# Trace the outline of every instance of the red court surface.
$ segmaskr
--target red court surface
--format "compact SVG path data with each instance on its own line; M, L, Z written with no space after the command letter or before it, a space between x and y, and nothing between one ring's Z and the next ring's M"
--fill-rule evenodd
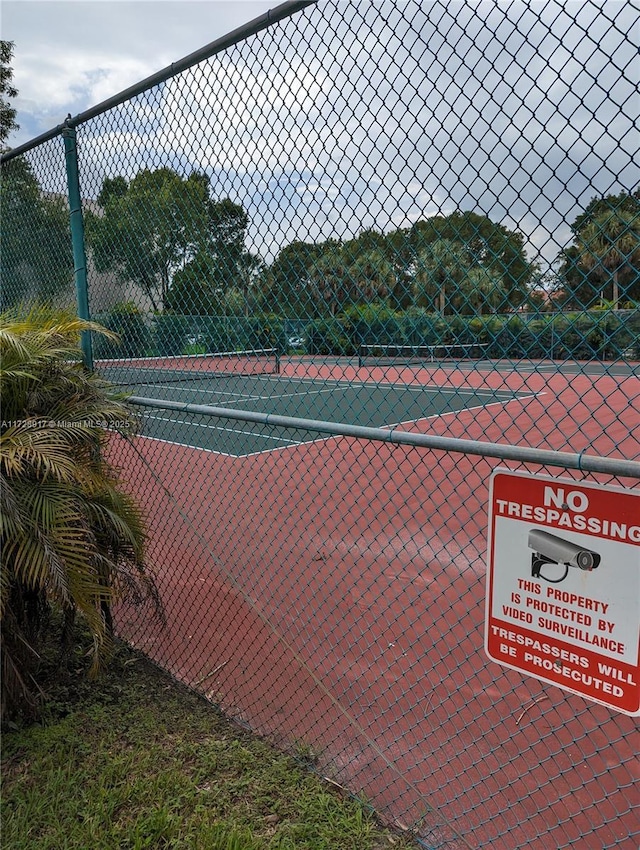
M384 817L414 827L426 848L617 847L637 850L637 821L633 813L637 720L489 662L483 648L488 479L497 460L342 438L331 439L240 459L152 440L114 441L113 457L149 518L150 553L168 616L165 628L148 622L135 611L120 612L119 631L174 675L207 695L231 716L286 747L308 747L316 754L318 771L352 790L362 791ZM638 457L639 378L433 370L418 375L367 372L371 380L418 380L440 386L490 387L538 393L535 397L415 422L410 429L449 436L632 459ZM288 365L308 377L336 377L332 366ZM579 478L580 473L548 468L546 473ZM343 377L363 381L361 369Z

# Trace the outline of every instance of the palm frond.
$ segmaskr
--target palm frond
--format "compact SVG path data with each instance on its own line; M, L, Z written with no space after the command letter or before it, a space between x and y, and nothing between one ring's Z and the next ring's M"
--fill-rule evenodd
M95 675L109 652L111 640L111 606L119 599L138 604L149 602L158 612L162 610L153 577L145 562L145 535L142 515L132 500L120 490L116 473L105 457L111 430L127 436L136 432L137 420L119 394L82 367L78 345L82 331L105 332L99 326L53 310L36 309L24 317L8 313L0 317L0 387L3 403L3 421L0 430L0 542L3 546L4 566L0 580L0 625L7 650L2 659L12 697L2 684L3 706L16 704L19 695L28 707L30 690L28 670L30 654L24 652L33 614L32 601L82 615L92 634L91 672Z

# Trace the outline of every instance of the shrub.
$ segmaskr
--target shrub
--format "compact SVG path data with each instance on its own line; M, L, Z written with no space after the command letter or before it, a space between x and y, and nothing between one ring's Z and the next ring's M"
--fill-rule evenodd
M99 334L94 335L94 356L98 359L106 358L141 357L151 353L151 334L144 315L132 302L124 302L114 306L111 310L101 321L104 328L117 334L117 338Z
M77 614L90 630L93 644L91 674L95 676L108 656L112 637L111 606L120 599L140 603L152 599L158 614L160 608L155 586L144 560L145 537L141 513L133 501L121 491L115 474L104 454L109 428L126 435L134 433L136 422L129 408L98 378L86 372L80 361L79 338L83 330L100 331L100 326L46 310L36 310L21 321L11 314L0 317L0 387L3 404L3 420L0 432L1 517L0 537L3 553L3 568L0 589L0 626L2 641L2 717L34 714L37 704L33 675L39 655L38 648L50 639L50 612L58 609L69 626Z

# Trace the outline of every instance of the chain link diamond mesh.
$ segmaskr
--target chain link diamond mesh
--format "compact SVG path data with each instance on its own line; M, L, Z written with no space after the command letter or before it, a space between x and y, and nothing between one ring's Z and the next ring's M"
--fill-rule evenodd
M26 155L11 159L2 165L2 180L0 184L0 201L2 214L1 257L2 288L0 292L0 303L2 311L22 304L26 309L33 300L45 301L64 307L73 307L75 303L72 245L70 239L64 152L59 138L38 147Z
M120 343L94 337L95 369L131 390L141 413L141 436L130 443L113 437L112 456L149 516L149 554L167 611L167 626L151 625L131 610L119 612L119 633L239 721L289 748L310 754L317 771L368 799L382 816L413 831L421 846L432 848L637 847L635 718L488 661L483 648L488 482L495 466L635 489L640 451L640 191L638 121L637 7L631 3L385 3L322 2L299 10L117 104L75 120L92 316L119 334ZM65 189L63 141L56 137L3 162L3 306L40 298L72 301L71 241L58 227ZM385 441L382 431L540 450L540 460L523 463L497 452L457 451ZM565 467L563 454L625 461L625 477Z

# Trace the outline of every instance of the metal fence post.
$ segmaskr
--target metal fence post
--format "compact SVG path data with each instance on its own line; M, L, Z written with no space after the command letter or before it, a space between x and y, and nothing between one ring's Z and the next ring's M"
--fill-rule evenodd
M70 224L74 265L74 270L78 316L82 319L89 320L90 316L88 300L87 275L87 268L84 237L84 230L80 192L75 127L65 126L62 132L65 148L65 156L70 218ZM87 369L92 370L93 366L92 343L90 331L83 331L81 335L81 346L83 353L83 360Z

